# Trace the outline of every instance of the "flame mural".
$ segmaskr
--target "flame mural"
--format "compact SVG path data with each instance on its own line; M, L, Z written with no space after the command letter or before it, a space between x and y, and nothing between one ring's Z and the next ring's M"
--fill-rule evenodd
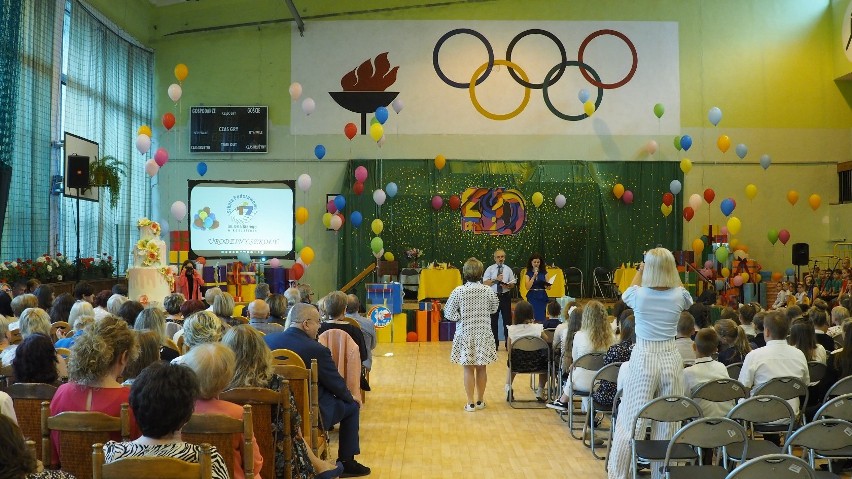
M346 73L341 79L341 87L343 91L328 93L341 107L353 112L361 114L361 135L367 135L367 113L373 113L379 106L388 106L397 96L400 92L389 92L385 90L396 82L398 66L391 68L391 64L388 58L388 52L384 52L376 56L374 60L369 59L363 62L356 68Z
M519 191L513 189L495 188L468 188L462 193L461 220L463 231L471 231L476 234L507 235L518 233L524 226L526 221L525 200Z

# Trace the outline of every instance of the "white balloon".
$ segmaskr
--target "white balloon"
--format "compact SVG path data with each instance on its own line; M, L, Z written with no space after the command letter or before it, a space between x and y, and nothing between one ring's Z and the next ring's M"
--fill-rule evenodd
M316 107L315 101L311 98L306 98L302 103L302 109L305 114L308 115L312 114L315 111Z
M312 180L310 175L304 173L299 176L297 182L299 189L303 191L308 191L312 184Z
M373 194L373 198L375 203L380 206L384 204L386 200L386 193L381 189L376 189Z
M379 252L373 253L374 257L375 257L378 259L382 257L386 251L382 248Z
M682 183L678 180L672 180L670 183L670 189L671 193L675 195L679 194L682 188Z
M146 162L145 166L145 170L149 177L152 177L156 175L160 167L157 164L154 159L150 159Z
M380 148L384 145L386 140L386 136L384 135L378 140L377 144Z
M651 155L655 154L658 150L658 144L655 140L651 140L647 142L646 148L647 152Z
M139 152L143 154L147 153L150 149L151 145L151 139L148 135L144 134L139 134L136 139L136 147Z
M173 102L177 103L180 99L182 95L182 89L180 85L176 84L171 84L168 88L168 95Z
M404 108L404 104L403 101L397 98L391 104L392 107L394 111L395 111L398 115L403 108Z
M699 207L703 204L703 199L700 195L696 194L692 194L689 199L689 205L692 207L694 211L698 211Z
M172 215L177 221L181 221L185 217L187 213L187 206L184 202L180 201L175 201L171 206L170 210Z
M330 225L331 229L337 231L341 228L342 224L342 222L341 218L337 215L332 215L332 216L330 220Z
M300 83L296 82L295 82L290 85L289 89L289 93L290 95L292 100L295 101L299 99L302 93L302 87Z
M560 194L558 194L555 198L555 204L558 208L562 208L564 207L566 203L566 199L564 195Z

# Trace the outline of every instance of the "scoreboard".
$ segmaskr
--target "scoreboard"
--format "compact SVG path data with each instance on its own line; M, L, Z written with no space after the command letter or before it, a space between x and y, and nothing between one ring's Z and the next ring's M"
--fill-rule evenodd
M190 108L190 153L267 153L268 107L264 106L195 106Z

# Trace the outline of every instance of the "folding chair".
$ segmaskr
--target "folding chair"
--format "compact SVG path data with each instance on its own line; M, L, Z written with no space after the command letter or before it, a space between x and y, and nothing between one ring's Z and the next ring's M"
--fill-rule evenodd
M768 454L777 454L781 452L781 447L765 439L755 439L754 432L758 426L785 420L789 422L785 425L779 424L775 425L786 429L786 438L792 432L795 421L795 414L788 402L776 396L754 396L740 403L729 412L727 418L741 422L751 430L750 437L747 442L747 449L741 449L735 446L728 447L723 461L726 467L729 461L740 462Z
M746 398L746 389L744 385L735 379L718 379L700 385L693 390L690 394L691 399L701 399L713 402L719 402L734 401Z
M70 358L71 354L71 350L67 348L63 348L59 347L55 349L57 354L58 354L67 360Z
M852 394L852 376L848 376L834 383L826 393L823 403L827 403L832 397L835 397L848 394Z
M616 385L620 367L622 362L615 362L607 365L598 370L592 382L592 389L589 402L589 410L583 428L582 438L585 446L590 447L593 456L598 459L604 460L606 456L598 456L595 451L595 433L596 429L594 420L597 414L608 415L612 418L613 404L605 405L594 400L594 393L598 391L603 384L602 381L607 381L614 386ZM586 444L586 430L589 430L589 442ZM611 436L606 439L611 440Z
M633 477L638 479L638 461L648 462L655 461L663 461L667 459L679 461L690 461L698 458L698 454L689 446L685 444L676 444L669 449L669 439L635 439L635 432L639 427L641 420L647 420L653 422L679 423L685 421L701 418L703 414L700 408L693 400L683 396L667 396L655 399L646 404L639 412L634 422L632 429L634 436L631 440L631 446Z
M606 269L602 267L596 267L593 271L594 286L597 296L592 296L600 298L610 298L614 297L613 291L615 286L614 285L613 278L610 272Z
M56 341L56 330L62 329L65 334L71 331L71 327L68 322L64 321L57 321L51 324L50 337L52 341Z
M747 448L747 433L744 427L735 421L725 418L701 418L689 423L678 430L669 442L666 452L663 469L666 479L724 479L729 472L724 467L711 464L703 464L702 453L704 449L716 449L721 448L722 456L727 447L736 444L741 444L743 449ZM693 447L697 447L698 465L674 466L670 465L673 449L679 445L687 445Z
M198 464L170 457L127 457L108 464L104 464L103 444L97 443L92 446L92 479L147 479L151 478L168 479L212 479L212 467L211 446L206 443L202 444Z
M743 362L739 362L737 363L733 363L727 366L728 375L731 379L738 380L742 368Z
M765 395L770 395L779 397L785 400L791 400L796 399L799 403L800 407L796 416L797 422L804 422L804 414L805 406L808 402L809 392L808 387L800 379L793 377L779 377L772 379L761 385L754 388L752 392L752 396ZM786 428L771 425L764 425L755 429L762 433L782 431ZM799 399L803 396L804 400Z
M613 403L610 423L609 432L609 439L614 437L615 428L618 416L618 412L621 401L622 400L623 390L617 390L616 394L614 398ZM609 455L611 446L611 440L607 442L607 455L605 459L604 466L605 471L609 471L608 470Z
M8 387L6 391L12 399L19 426L25 439L35 440L40 437L42 429L41 420L41 401L51 401L58 387L49 384L35 383L15 383ZM36 458L41 458L41 442L36 442L34 446L36 450Z
M569 411L560 411L559 416L564 420L564 415L568 414L569 433L576 439L580 439L583 437L574 435L574 431L582 431L583 427L575 427L575 414L579 414L583 417L582 410L578 411L575 410L575 399L586 398L590 396L590 391L578 389L575 389L574 383L575 369L580 368L592 371L599 371L604 365L604 358L605 352L593 352L582 356L573 362L569 371L569 376L567 380L568 390L568 403Z
M840 419L852 422L852 394L846 394L834 398L823 404L814 416L814 420L825 419Z
M509 358L509 369L511 374L545 374L547 378L550 376L551 366L550 347L541 337L531 336L524 336L513 341L508 354ZM508 393L509 403L512 408L518 408L517 403L532 403L537 407L545 408L547 403L542 403L537 400L529 400L519 401L514 399L514 392L511 382ZM551 397L548 392L546 400Z
M565 280L566 294L579 298L585 297L583 271L576 267L569 267L564 271ZM576 296L571 290L571 287L578 287Z
M781 454L771 454L750 460L739 466L726 476L726 479L746 479L761 478L784 479L815 479L815 474L813 470L806 462L799 458L791 455Z
M236 461L234 451L234 434L240 434L240 451L244 475L245 479L254 479L254 453L252 441L254 437L252 413L252 406L244 405L242 419L237 419L221 414L193 414L190 420L182 429L181 433L182 439L186 442L199 445L209 443L216 447L228 467L229 473L233 478Z
M827 372L827 367L825 363L814 361L810 361L806 364L808 364L809 377L812 385L820 381L824 378Z
M792 454L792 447L797 446L802 447L807 453L810 466L814 468L814 458L829 459L828 468L831 473L831 460L852 458L852 423L839 419L815 420L799 429L790 436L785 443L784 449L787 454Z

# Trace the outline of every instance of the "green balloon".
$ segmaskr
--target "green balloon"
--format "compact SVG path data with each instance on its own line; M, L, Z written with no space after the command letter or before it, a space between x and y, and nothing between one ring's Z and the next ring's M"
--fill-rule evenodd
M302 238L296 235L295 240L295 250L297 253L301 251L304 247L304 243Z
M384 246L382 238L377 236L372 239L370 245L371 245L371 249L373 253L377 253L382 250Z
M373 124L380 123L378 119L375 117L371 117L370 123L371 127Z
M682 149L681 142L681 136L675 136L673 140L673 144L678 151L679 151Z
M665 112L665 108L663 104L659 103L658 103L654 105L653 110L655 115L658 119L662 117L663 116Z
M779 233L777 230L771 229L767 232L767 237L771 244L775 245L779 238Z
M724 246L720 246L715 252L716 259L721 263L725 263L728 258L729 254L729 253L728 249Z

